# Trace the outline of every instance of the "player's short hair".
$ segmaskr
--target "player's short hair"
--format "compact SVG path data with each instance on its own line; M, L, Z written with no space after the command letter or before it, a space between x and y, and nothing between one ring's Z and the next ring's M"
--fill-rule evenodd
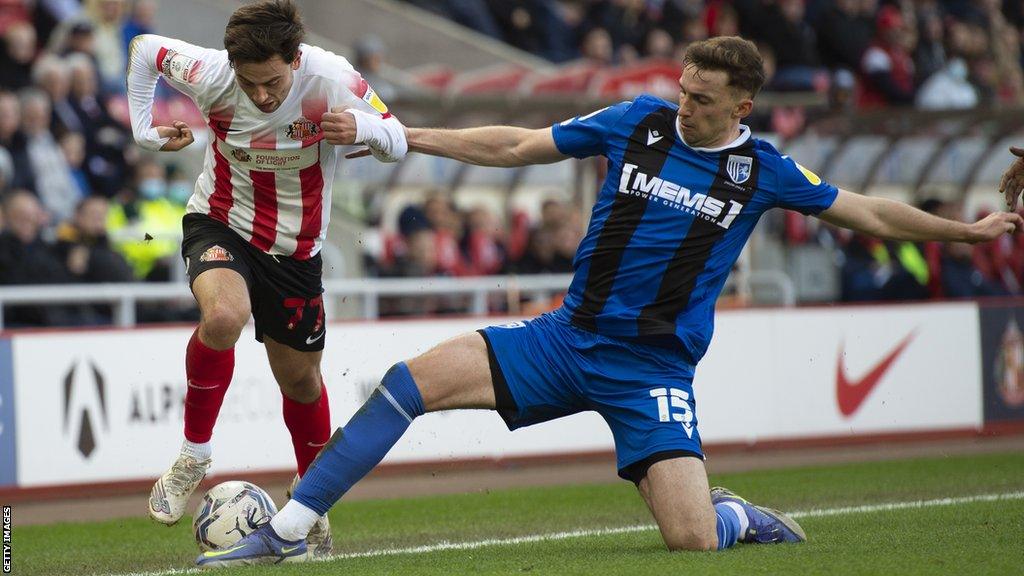
M299 47L306 33L298 9L291 0L265 0L240 7L230 17L224 34L224 45L232 64L265 62L277 55L286 63L293 62L298 55Z
M683 68L691 64L701 70L726 72L729 78L728 85L738 89L754 97L765 83L765 76L762 58L755 44L737 36L720 36L692 43L686 48L683 59Z

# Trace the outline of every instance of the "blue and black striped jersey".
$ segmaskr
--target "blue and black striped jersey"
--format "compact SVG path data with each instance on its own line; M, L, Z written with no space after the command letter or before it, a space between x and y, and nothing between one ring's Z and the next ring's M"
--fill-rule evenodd
M583 329L607 335L681 347L695 365L705 353L712 335L714 305L734 263L762 213L777 206L814 214L829 208L839 191L765 142L752 137L744 125L739 139L720 149L692 148L685 144L677 126L677 104L646 95L552 126L555 143L562 153L580 158L601 155L608 159L608 174L592 212L589 228L574 258L575 276L558 316Z

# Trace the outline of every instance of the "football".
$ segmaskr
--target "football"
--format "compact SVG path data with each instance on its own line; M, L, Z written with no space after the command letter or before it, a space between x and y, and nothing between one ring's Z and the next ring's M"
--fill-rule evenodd
M266 522L278 511L270 496L261 488L251 483L243 481L228 481L217 485L207 491L194 514L193 531L198 546L202 551L216 550L228 548Z

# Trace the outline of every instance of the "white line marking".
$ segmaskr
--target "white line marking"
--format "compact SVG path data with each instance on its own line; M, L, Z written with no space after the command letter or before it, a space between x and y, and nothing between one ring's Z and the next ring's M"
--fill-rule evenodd
M465 542L451 542L443 541L435 544L393 549L383 549L341 554L316 561L332 561L350 559L392 556L410 554L420 554L456 550L471 550L492 546L505 546L539 542L556 541L583 537L602 536L649 531L658 528L653 524L645 524L622 527L578 530L544 534L537 534L511 538L493 539ZM837 508L804 510L788 513L792 518L815 518L849 514L883 512L899 510L958 505L964 504L1024 499L1024 491L1006 493L877 504ZM163 571L126 573L115 576L171 576L203 573L198 568L172 569Z

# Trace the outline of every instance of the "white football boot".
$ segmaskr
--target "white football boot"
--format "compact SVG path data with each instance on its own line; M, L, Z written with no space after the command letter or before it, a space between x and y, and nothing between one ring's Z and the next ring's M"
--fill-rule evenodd
M188 455L180 455L168 471L159 478L152 488L149 503L149 514L155 521L168 525L173 525L182 517L191 495L203 479L212 462L209 458L200 460Z
M318 558L327 557L331 555L333 551L333 537L331 531L330 524L327 514L320 517L307 535L306 540L310 558ZM294 491L300 480L299 476L296 474L286 494L287 499L290 500Z

